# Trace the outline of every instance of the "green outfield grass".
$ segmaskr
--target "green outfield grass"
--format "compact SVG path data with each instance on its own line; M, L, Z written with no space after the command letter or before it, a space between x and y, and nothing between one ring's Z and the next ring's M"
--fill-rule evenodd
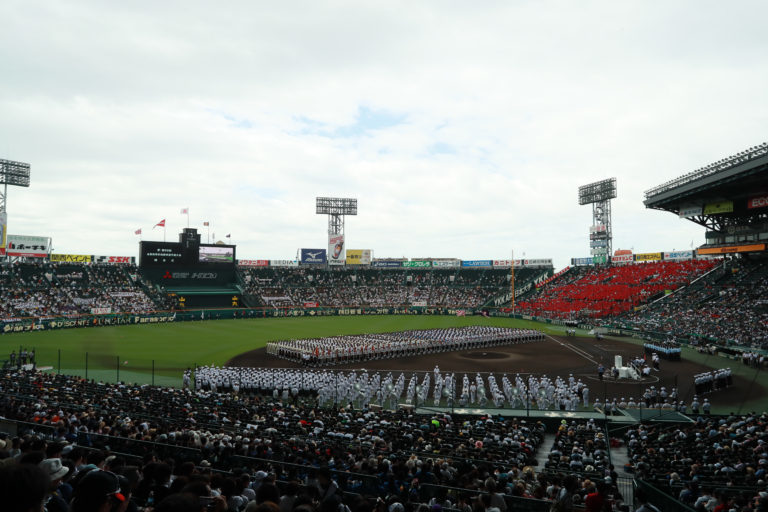
M198 365L221 365L236 355L265 346L270 340L307 338L312 337L462 326L478 324L540 329L552 334L563 334L565 328L528 321L499 318L440 316L370 316L280 318L197 321L162 324L85 328L15 334L0 337L0 353L4 359L14 349L18 352L21 346L36 350L38 366L50 366L61 373L85 376L87 359L87 377L99 380L112 381L121 380L129 382L152 383L166 385L180 385L184 369Z
M179 386L184 369L198 365L222 365L236 355L265 346L270 340L293 339L338 335L464 326L477 324L538 329L551 334L565 335L565 327L530 321L500 318L412 315L372 316L345 316L220 320L197 321L160 324L68 329L55 331L42 331L0 336L0 359L5 359L12 350L19 351L20 347L36 349L38 366L48 366L65 374L86 376L95 380L153 383L158 385ZM683 357L714 368L731 367L735 373L768 387L768 372L755 372L738 362L721 357L698 354L694 349L684 348ZM744 403L736 396L734 404L748 410L765 410L768 405L764 397L752 398ZM643 341L619 337L623 341L641 345ZM585 331L578 331L578 335L587 335Z

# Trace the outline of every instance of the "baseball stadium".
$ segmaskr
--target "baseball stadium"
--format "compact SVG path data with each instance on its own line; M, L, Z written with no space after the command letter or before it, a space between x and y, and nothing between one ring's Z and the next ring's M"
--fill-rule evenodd
M299 248L295 260L240 259L235 244L203 244L197 228L184 228L175 242L141 241L137 256L55 253L48 238L3 236L0 282L0 389L0 454L72 468L92 466L132 481L130 501L147 508L203 481L236 512L270 493L319 506L321 510L366 510L373 503L392 512L490 510L550 511L560 495L568 495L576 509L590 510L597 498L612 510L632 510L643 502L665 511L696 510L702 500L737 505L761 499L768 474L768 300L768 144L761 144L646 190L644 207L669 213L670 222L683 217L706 228L705 244L691 249L640 253L612 248L611 200L617 196L615 178L580 186L579 203L592 206L594 220L589 230L590 257L573 257L569 266L556 270L551 259L463 260L456 258L374 258L371 251L344 248L344 217L357 214L357 199L317 197L316 213L328 216L328 248ZM6 185L29 186L30 165L3 159L1 177Z

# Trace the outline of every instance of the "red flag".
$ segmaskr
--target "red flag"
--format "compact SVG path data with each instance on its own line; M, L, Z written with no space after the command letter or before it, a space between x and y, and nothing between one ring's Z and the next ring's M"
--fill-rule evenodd
M142 231L142 230L140 227L139 229L135 231L135 235L141 235Z
M181 209L181 214L187 214L189 213L188 208L185 208Z
M162 219L161 221L154 226L153 227L154 230L154 227L165 227L165 225L166 219Z

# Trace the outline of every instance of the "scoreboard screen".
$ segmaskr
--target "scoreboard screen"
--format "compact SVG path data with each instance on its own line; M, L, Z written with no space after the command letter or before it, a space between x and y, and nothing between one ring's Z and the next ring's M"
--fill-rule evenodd
M157 266L169 266L178 265L186 263L185 252L182 243L154 242L141 241L140 246L140 252L139 263L140 267Z
M199 245L198 262L202 264L225 264L234 265L235 261L235 246L213 245Z

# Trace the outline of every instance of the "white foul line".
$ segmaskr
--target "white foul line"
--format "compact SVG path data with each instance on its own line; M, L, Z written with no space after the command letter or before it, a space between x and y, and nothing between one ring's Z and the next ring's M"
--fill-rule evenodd
M554 341L562 346L571 350L594 364L597 364L597 361L593 359L584 351L573 346L569 344L563 343L551 336L547 334L544 335L553 341Z

